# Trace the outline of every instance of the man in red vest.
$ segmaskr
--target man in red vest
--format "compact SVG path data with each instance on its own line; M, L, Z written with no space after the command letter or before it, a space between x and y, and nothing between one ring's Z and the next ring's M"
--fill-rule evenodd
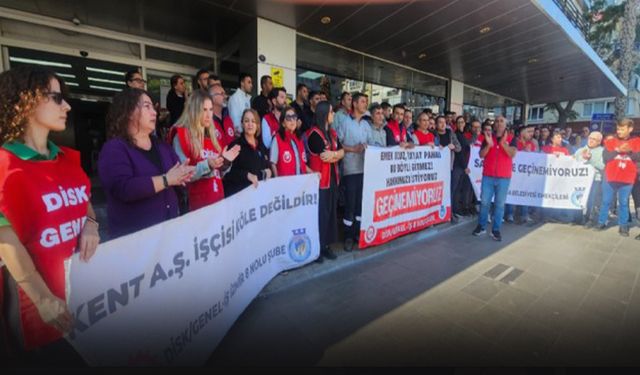
M386 143L388 148L389 147L398 145L403 148L411 148L413 145L407 132L407 128L402 123L404 118L405 108L402 104L397 104L393 106L392 117L388 121L385 127L385 130L387 134L387 139Z
M261 127L262 139L264 146L268 149L270 148L274 136L279 128L279 121L281 112L286 105L286 90L282 87L276 87L271 90L268 96L269 103L271 107L271 112L268 113L263 117Z
M634 125L633 120L624 118L618 123L616 129L616 137L612 137L606 140L604 144L603 158L605 163L605 178L602 185L603 199L596 230L605 230L610 205L613 199L618 196L618 216L619 232L621 236L626 237L629 235L629 197L636 178L637 172L636 162L640 161L640 139L631 137Z
M227 96L223 87L219 84L214 84L209 87L209 94L212 98L213 106L213 117L217 139L222 149L223 148L228 145L236 138L233 123L229 115L224 109L226 106L226 102Z
M482 145L479 156L483 159L483 175L481 189L481 207L477 226L472 235L479 236L485 233L492 199L495 203L491 235L494 240L501 241L502 237L500 231L505 208L505 203L512 173L512 159L517 151L516 139L509 136L506 130L506 118L499 115L495 120L493 133L486 131L477 139Z

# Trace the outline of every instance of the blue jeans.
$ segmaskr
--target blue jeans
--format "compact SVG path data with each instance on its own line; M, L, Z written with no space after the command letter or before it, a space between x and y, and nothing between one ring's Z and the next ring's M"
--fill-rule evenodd
M524 206L507 204L505 209L506 211L506 215L507 217L517 215L519 214L520 220L527 220L529 216L529 208L528 206Z
M494 198L494 207L492 225L492 231L499 231L501 227L504 214L506 199L510 182L510 178L499 178L484 176L483 175L481 187L481 204L478 225L485 230L487 224L489 212L491 206L492 198Z
M618 225L623 226L629 226L629 198L633 185L634 184L627 184L603 181L602 184L602 204L599 215L598 224L606 224L610 205L617 193L618 199Z

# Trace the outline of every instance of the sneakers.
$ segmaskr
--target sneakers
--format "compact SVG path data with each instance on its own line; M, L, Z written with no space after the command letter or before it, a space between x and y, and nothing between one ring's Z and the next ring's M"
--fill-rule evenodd
M491 237L496 241L502 241L502 237L500 232L498 231L492 231L491 233Z
M521 224L524 225L530 225L534 224L534 220L529 216L525 217L527 218L521 219Z
M476 236L480 236L484 234L486 234L486 230L479 225L478 225L472 233L472 235Z
M599 224L598 222L594 228L594 230L599 231L603 231L607 228L606 224Z
M629 237L629 227L627 226L620 226L619 229L619 234L624 237Z
M508 215L508 218L507 216L506 222L510 223L514 223L515 219L514 221L514 216L512 215Z
M635 237L636 240L640 240L640 234Z
M349 252L353 251L354 244L354 240L351 238L347 238L344 243L344 250L345 252Z

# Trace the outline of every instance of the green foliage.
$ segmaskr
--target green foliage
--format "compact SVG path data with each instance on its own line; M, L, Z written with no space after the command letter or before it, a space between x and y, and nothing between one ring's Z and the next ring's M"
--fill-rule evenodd
M616 5L607 6L606 0L593 0L589 9L584 16L586 20L591 25L586 39L592 47L609 67L616 73L618 73L621 56L621 50L618 37L614 37L619 33L622 20L624 16L626 1ZM636 40L640 40L640 23L636 27ZM640 72L640 67L636 67L636 72Z

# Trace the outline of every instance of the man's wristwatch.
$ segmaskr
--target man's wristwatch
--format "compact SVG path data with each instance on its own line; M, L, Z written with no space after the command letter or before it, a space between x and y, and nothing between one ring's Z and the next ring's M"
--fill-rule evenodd
M163 173L162 177L165 190L166 189L170 188L169 187L168 180L165 173L164 175Z

